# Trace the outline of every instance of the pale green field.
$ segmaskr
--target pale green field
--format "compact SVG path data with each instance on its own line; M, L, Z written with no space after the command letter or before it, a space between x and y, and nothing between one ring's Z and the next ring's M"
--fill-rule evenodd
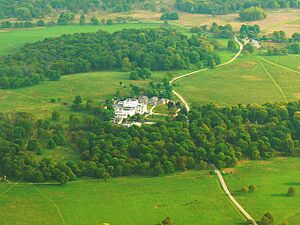
M225 179L228 184L231 191L236 195L237 199L243 206L256 220L260 220L263 214L270 211L275 217L275 225L281 225L283 221L287 221L292 225L296 225L300 224L300 157L295 157L293 158L279 158L268 161L248 161L242 162L237 166L235 168L235 174L225 175ZM248 186L252 184L257 185L257 191L253 193L242 194L238 191L244 186ZM293 197L287 197L286 193L290 186L295 187L297 194Z
M25 224L36 225L58 225L62 224L83 225L101 225L105 222L111 225L153 225L159 223L169 215L178 225L197 225L201 224L220 225L233 225L243 222L243 218L232 205L218 185L217 177L208 175L208 171L191 171L170 176L151 178L132 178L134 177L113 179L106 181L86 181L75 183L70 183L64 186L52 185L41 185L19 184L14 187L8 192L1 196L0 207L0 225L7 225ZM0 192L10 187L6 184L0 184Z
M225 105L243 103L265 103L269 101L297 101L300 96L300 75L296 72L274 65L264 61L255 55L250 56L242 56L230 65L199 73L183 79L175 83L176 87L176 90L192 104L200 104L213 102L221 105ZM277 59L281 64L294 69L299 65L298 56L285 56L285 59ZM268 57L268 60L277 60L272 58Z
M76 96L79 95L86 99L89 98L94 99L99 101L103 101L110 97L112 97L120 86L120 82L127 86L132 83L133 84L144 85L147 81L133 81L129 80L129 73L117 72L95 72L91 73L87 73L63 76L60 81L51 82L50 80L37 85L23 88L6 90L0 90L0 111L4 112L15 111L22 111L31 112L37 115L42 115L49 114L53 111L58 109L63 110L67 110ZM52 103L50 102L52 98L55 99L61 98L60 102Z

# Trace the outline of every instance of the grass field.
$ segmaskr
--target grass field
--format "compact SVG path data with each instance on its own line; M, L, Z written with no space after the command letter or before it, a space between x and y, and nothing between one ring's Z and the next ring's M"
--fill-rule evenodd
M225 175L225 179L234 195L236 195L237 199L256 220L260 220L263 214L270 211L274 216L276 221L275 224L280 225L283 221L287 221L292 225L300 224L300 157L295 157L293 158L278 158L271 161L249 161L241 162L235 169L235 174ZM243 186L247 186L253 184L257 186L257 191L253 193L240 194L239 191ZM298 194L293 197L286 197L287 190L291 186L295 187Z
M53 82L49 81L46 81L40 84L28 87L16 89L0 90L0 112L6 112L21 111L33 113L39 117L49 116L52 111L57 110L68 113L70 105L76 96L79 95L86 99L89 98L100 102L105 100L115 94L117 89L121 89L120 82L129 89L129 84L135 84L141 86L146 86L149 80L133 81L129 79L129 73L114 71L108 72L97 72L77 74L64 76L58 81ZM151 80L155 82L160 82L163 76L169 72L167 71L160 71L156 72L153 72ZM222 61L226 61L233 57L234 53L226 51L221 51L220 54ZM198 69L192 66L190 70L168 71L174 76L187 73L187 72ZM51 99L60 99L60 101L55 103L51 103Z
M161 23L127 23L125 24L116 24L108 26L109 25L98 25L100 26L86 25L82 26L78 25L63 26L45 27L39 28L17 29L12 29L0 30L0 54L4 55L5 54L9 54L15 52L27 42L33 42L49 37L59 36L63 34L81 33L91 32L95 32L99 30L104 30L110 32L114 32L123 29L128 28L153 28L161 26Z
M254 55L251 56L242 56L233 63L227 66L199 73L178 81L175 88L187 99L189 103L194 104L208 103L213 102L221 105L225 105L243 103L264 103L270 101L297 101L300 97L300 74L288 69L294 67L295 71L300 63L297 56L283 56L286 58L280 59L277 57L266 57L266 59L279 62L283 67L271 64Z
M0 225L6 225L25 224L36 225L45 224L58 225L62 224L91 225L100 225L105 222L111 225L155 225L169 215L178 225L197 225L201 224L220 225L232 225L240 223L243 219L223 193L218 186L217 177L208 175L208 171L192 171L170 176L154 178L123 178L113 179L106 181L87 181L67 184L67 186L18 184L1 196L4 190L10 187L8 184L0 184L0 194L1 198L0 205Z
M129 73L117 72L96 72L92 73L87 73L63 76L60 81L53 82L49 81L44 82L38 85L18 89L0 90L0 112L21 111L32 112L37 115L44 115L56 110L68 110L70 105L76 96L79 95L86 99L88 98L100 101L104 101L108 98L113 96L118 88L120 88L120 82L122 82L124 86L129 86L129 84L137 84L141 86L145 85L147 81L135 81L129 80ZM56 99L61 99L59 102L51 103L51 98Z

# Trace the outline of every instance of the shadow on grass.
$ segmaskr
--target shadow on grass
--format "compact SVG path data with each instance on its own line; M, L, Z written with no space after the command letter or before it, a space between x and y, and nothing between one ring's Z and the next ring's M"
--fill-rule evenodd
M289 183L284 183L284 185L293 186L300 186L300 182L287 182Z
M271 196L276 197L288 197L288 195L286 194L271 194Z

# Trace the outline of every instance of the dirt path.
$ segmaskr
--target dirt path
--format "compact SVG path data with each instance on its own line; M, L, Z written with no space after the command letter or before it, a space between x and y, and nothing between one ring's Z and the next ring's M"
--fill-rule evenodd
M243 46L242 43L239 42L237 38L235 38L235 40L238 44L239 46L239 50L237 54L230 60L229 61L222 64L216 66L217 68L228 65L229 64L236 60L239 57L243 50ZM170 80L169 84L171 84L178 80L191 75L201 72L209 70L209 68L205 68L203 69L202 69L185 74L175 77L174 78ZM190 110L190 109L189 105L182 95L181 95L177 92L174 90L173 89L173 94L177 97L178 97L181 102L182 102L185 107L188 113Z
M278 67L282 68L286 70L288 70L292 72L294 72L300 74L300 71L297 71L285 66L272 62L262 57L259 57L259 59L261 59L265 61L265 62L269 62L268 63Z
M229 198L232 202L243 215L245 218L250 220L253 221L253 225L257 225L257 223L255 221L246 211L236 200L232 195L229 190L225 182L225 181L220 172L215 166L216 165L211 164L211 165L213 168L218 177L220 183L225 193ZM219 65L216 67L221 67L229 64L236 60L239 57L243 50L243 45L235 37L235 41L239 44L239 50L238 52L232 59L225 63ZM203 69L199 70L189 73L173 78L169 83L171 84L178 80L191 75L197 73L208 70L208 68ZM190 111L190 108L188 104L184 98L177 92L174 89L173 92L180 100L184 105L187 111Z
M236 200L232 195L229 190L221 173L216 167L214 164L211 164L212 168L213 166L214 171L217 175L220 183L225 193L233 203L243 215L246 219L253 221L253 225L257 225L257 223L255 221L247 212Z
M261 65L265 72L271 80L275 86L276 86L282 97L285 103L289 103L288 102L287 98L282 89L280 86L273 77L262 62L259 60L263 58L259 57L258 61L260 65Z

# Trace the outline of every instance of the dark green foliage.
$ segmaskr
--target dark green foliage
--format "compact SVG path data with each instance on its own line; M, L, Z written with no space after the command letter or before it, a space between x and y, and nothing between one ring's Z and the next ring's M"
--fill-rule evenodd
M151 78L152 73L151 72L148 68L142 68L142 69L138 67L133 71L132 71L130 75L130 79L133 80L146 79Z
M229 40L227 46L228 50L235 51L238 47L235 41L233 40Z
M123 11L127 11L133 8L134 4L141 1L139 0L125 0L127 1L120 0L116 0L112 1L108 0L86 0L82 1L74 0L45 0L41 1L31 0L21 0L23 1L15 0L0 0L0 18L11 17L16 17L20 20L29 20L32 18L42 18L48 16L57 10L62 11L69 11L75 13L81 10L86 13L93 10L99 9L107 11L119 12Z
M257 25L247 25L243 24L240 29L240 35L243 39L243 37L248 37L252 39L253 38L257 38L259 33L260 33L260 27Z
M179 16L177 12L165 12L160 18L160 20L178 20L179 18Z
M241 11L250 7L273 8L271 9L278 8L288 8L286 7L299 8L300 6L299 1L291 0L234 0L209 0L205 1L201 0L176 0L176 8L183 11L193 13L216 14L226 14Z
M69 117L69 124L57 125L49 120L36 120L29 114L0 114L0 175L6 175L11 179L17 179L24 178L30 181L34 181L32 172L40 172L38 180L55 180L63 184L69 180L73 180L78 176L86 176L107 179L111 176L142 175L160 176L178 171L197 168L207 168L207 162L214 163L218 168L234 166L238 160L246 158L255 159L269 159L279 154L284 155L294 155L295 144L300 138L300 122L297 116L300 110L300 103L255 105L257 104L221 107L211 104L195 107L188 115L188 124L182 110L177 118L169 122L159 122L152 126L147 125L140 127L133 126L129 128L112 124L110 121L113 116L112 105L111 101L107 101L105 106L89 100L84 102L80 97L76 97L74 104L79 105L81 111ZM55 148L55 145L68 147L81 154L81 160L65 164L52 162L48 160L37 161L31 156L38 153L41 148ZM256 189L254 185L250 185L246 190L252 192Z
M72 13L68 13L62 12L64 13L61 13L57 21L57 24L60 25L67 25L72 24L73 21L75 17L76 16Z
M287 40L286 34L285 32L281 30L282 31L274 31L272 35L272 41L278 43L285 43Z
M108 19L106 23L108 24L106 25L113 25L113 20L112 19Z
M234 32L232 26L229 24L223 26L221 25L216 24L218 23L213 23L209 31L209 32L213 34L215 38L224 38L228 39L233 38L234 34Z
M257 189L255 185L249 185L248 187L248 191L251 193L255 192Z
M258 7L251 7L242 11L239 15L241 20L244 21L253 21L265 19L267 15L263 9Z
M44 79L44 74L50 80L58 80L61 75L84 72L114 69L117 68L124 69L124 59L128 58L129 62L135 67L148 68L152 70L161 70L184 69L188 68L191 63L196 63L203 62L208 65L213 59L217 65L220 59L215 52L215 45L205 36L199 36L195 35L188 37L177 31L164 28L158 29L127 29L113 33L99 31L96 33L87 33L66 35L56 38L50 38L34 43L25 45L20 52L14 55L0 57L0 88L17 88L32 85L38 83ZM125 69L129 68L128 64Z
M244 45L244 47L243 51L246 52L253 53L255 49L254 48L252 44L250 43L246 43L248 44Z
M262 225L270 225L274 224L274 218L272 214L271 213L267 213L263 215L261 222Z
M290 198L291 197L296 195L296 189L294 187L290 187L288 190L287 194Z

